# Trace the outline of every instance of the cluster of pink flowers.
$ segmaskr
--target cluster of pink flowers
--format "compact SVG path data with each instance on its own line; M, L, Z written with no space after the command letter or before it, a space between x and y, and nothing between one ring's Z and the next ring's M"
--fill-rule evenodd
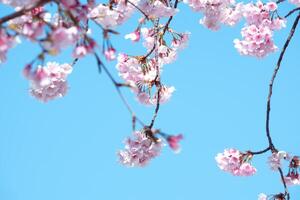
M31 82L30 87L30 92L34 97L43 102L46 102L57 98L62 97L67 93L68 88L67 81L67 77L72 71L72 66L68 64L60 64L53 62L48 62L46 66L40 66L33 72L31 72L31 67L29 64L24 70L24 76Z
M250 176L256 173L256 168L255 168L248 162L252 159L252 154L248 153L242 153L239 151L235 149L225 149L223 153L219 153L215 158L220 169L222 170L230 173L237 176Z
M295 156L291 159L290 163L289 170L288 174L284 177L285 183L288 185L300 185L300 175L299 171L300 167L300 157L296 156Z
M119 54L118 58L118 62L116 66L119 72L120 77L121 77L131 86L133 90L137 95L139 102L150 105L156 105L158 97L157 92L154 96L150 94L150 90L155 84L156 79L157 75L157 71L156 66L157 64L154 58L149 60L138 57L132 57L125 54ZM163 103L169 100L172 94L176 89L173 87L161 86L159 98L160 98L160 103ZM161 72L161 68L159 67L158 71Z
M51 33L50 38L50 40L43 43L44 44L44 48L46 49L53 54L55 54L59 53L62 49L74 44L75 44L78 39L79 35L79 33L78 28L74 26L69 28L64 27L60 26L62 27L58 27Z
M5 31L5 30L0 29L0 64L6 60L6 55L9 49L13 47L16 42L16 39L12 36L8 35Z
M235 46L241 55L246 55L259 57L263 57L277 50L277 48L273 41L273 31L278 30L285 27L285 20L278 18L272 18L270 13L276 11L277 7L276 3L270 2L264 5L260 0L256 4L250 3L244 6L243 16L245 17L247 23L245 27L243 28L241 32L243 40L235 39L234 42Z
M220 23L232 26L236 24L242 17L242 8L243 8L242 4L236 4L234 0L184 0L185 3L189 4L189 5L194 11L198 12L202 12L204 16L200 21L200 24L202 24L206 27L212 30L218 30L220 27Z
M152 159L159 155L162 149L163 145L163 143L159 141L155 142L142 131L135 131L133 134L133 138L127 138L125 141L125 149L118 152L119 159L120 163L126 166L131 167L143 167L149 163L151 159Z
M128 3L124 0L120 0L116 1L111 1L114 2L113 6L111 5L100 4L91 9L88 14L87 17L94 20L95 21L103 27L107 29L109 28L113 28L123 23L132 15L135 10L134 6ZM138 0L135 0L131 1L134 5L137 5L139 1Z
M39 1L37 0L0 0L0 3L7 4L14 7L26 7L34 5Z
M278 151L280 152L272 153L272 155L268 158L268 162L271 169L275 171L278 170L279 167L281 167L281 160L289 160L289 156L286 152L282 151Z
M178 9L173 8L166 4L166 2L157 0L152 1L142 0L139 5L140 8L148 17L153 18L169 17L175 15L178 11Z
M300 5L300 0L289 0L290 2L290 3L294 4L299 7Z

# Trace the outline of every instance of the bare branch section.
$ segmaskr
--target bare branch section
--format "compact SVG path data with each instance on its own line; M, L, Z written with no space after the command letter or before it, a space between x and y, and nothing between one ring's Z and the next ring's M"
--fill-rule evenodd
M269 85L269 91L267 101L266 120L266 135L268 139L269 144L269 148L273 153L278 151L273 143L270 131L270 118L271 104L271 100L273 92L273 88L275 80L277 76L279 70L281 66L282 61L286 51L294 35L296 29L298 25L300 17L300 13L299 11L298 15L295 20L291 29L288 37L282 49L275 68L271 79ZM285 192L285 196L287 196L287 200L291 199L290 198L290 195L287 188L283 173L281 168L277 169L279 170L280 176L284 186Z

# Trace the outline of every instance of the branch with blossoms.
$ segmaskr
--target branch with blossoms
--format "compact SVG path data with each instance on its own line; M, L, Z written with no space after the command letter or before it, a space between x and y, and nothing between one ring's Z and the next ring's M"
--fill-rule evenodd
M170 25L178 10L179 0L111 0L106 3L97 4L94 0L87 0L86 4L78 0L0 0L0 3L6 4L15 8L15 12L0 18L0 64L5 62L7 52L23 40L28 40L40 47L40 53L24 66L23 75L30 83L29 93L40 102L48 102L66 96L68 89L67 78L75 68L77 61L89 55L94 57L100 73L104 72L112 83L121 100L131 116L132 130L132 137L128 137L125 141L125 149L118 151L119 163L129 167L142 167L147 165L151 160L159 155L166 142L175 153L180 151L179 143L183 138L182 134L170 135L155 127L155 123L161 106L170 99L175 90L174 86L168 86L163 83L161 78L164 66L175 61L179 52L186 47L189 39L190 32L179 33ZM271 169L278 172L285 191L269 195L259 194L259 200L273 199L280 200L290 199L288 185L300 185L300 160L298 156L291 156L283 151L279 151L274 145L270 130L271 101L273 90L273 86L286 51L293 37L300 18L300 0L290 0L289 2L297 6L282 17L278 14L279 6L288 1L282 0L275 2L237 3L231 0L184 0L184 3L204 16L200 19L200 24L213 31L218 31L223 25L234 26L244 19L245 25L241 31L241 39L234 39L234 46L241 55L262 58L278 50L273 39L274 32L285 27L289 17L297 14L287 39L281 51L269 85L266 114L266 135L268 143L265 149L258 151L249 150L244 152L234 149L226 149L215 157L218 165L222 170L237 176L250 176L255 174L257 170L251 163L253 157L270 152L269 163ZM125 39L129 39L134 43L143 39L143 45L146 49L143 55L130 55L126 53L120 53L116 55L117 51L112 44L111 35L120 35L115 29L129 19L135 12L141 15L133 32L125 35ZM147 123L136 114L123 93L123 89L129 89L135 95L138 102L142 104L152 106L154 110L151 120ZM48 55L54 56L59 54L68 47L72 48L71 64L61 64L54 62L45 62ZM124 82L118 82L111 71L104 63L104 58L108 61L117 60L116 68L119 76ZM94 38L91 29L91 22L99 27L102 34L101 42ZM289 171L285 174L282 168L282 160L289 160Z

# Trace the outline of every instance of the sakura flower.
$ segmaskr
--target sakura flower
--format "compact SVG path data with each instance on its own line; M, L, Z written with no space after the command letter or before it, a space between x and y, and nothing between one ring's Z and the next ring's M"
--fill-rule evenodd
M147 1L145 0L140 3L140 7L146 15L151 17L154 18L169 17L175 15L178 11L179 10L171 7L166 6L165 4L158 0L151 1Z
M272 38L273 34L272 30L268 27L264 26L259 26L251 25L243 28L241 32L244 40L240 40L236 39L234 41L235 46L241 55L246 55L260 57L264 57L270 53L274 52L278 49L276 45L274 43Z
M179 34L179 38L174 38L172 42L171 47L177 50L178 49L184 49L187 45L189 40L190 34L189 32L184 32L186 33Z
M73 57L78 58L84 57L88 52L87 48L84 46L79 46L75 48L73 53Z
M272 38L274 30L278 30L285 27L285 20L278 18L272 18L269 14L277 9L277 3L271 2L264 4L259 0L256 4L250 3L244 6L244 10L243 15L245 17L247 24L242 30L241 33L244 40L237 40L239 39L234 40L235 46L241 55L246 55L260 57L264 57L269 54L277 50L277 46L274 43Z
M295 156L290 160L289 170L288 174L284 177L284 180L287 185L300 185L300 175L299 171L300 165L300 158L299 156Z
M300 5L300 0L289 0L289 2L299 7Z
M113 7L110 7L106 5L102 4L100 4L92 9L90 11L87 16L89 18L94 20L106 29L115 27L123 23L131 16L135 9L131 4L127 4L125 0L118 0L120 1L116 1ZM134 0L132 1L131 1L134 5L138 5L138 0Z
M221 23L226 24L232 26L236 24L242 17L242 13L243 9L242 4L235 4L234 0L224 0L226 1L220 0L184 0L185 3L189 4L189 5L194 11L198 12L202 12L204 16L200 21L200 24L202 24L206 27L212 30L218 30L220 27Z
M120 163L128 167L143 167L147 165L150 161L151 160L159 155L163 146L162 142L155 142L142 131L135 131L133 134L133 138L127 138L125 141L125 149L118 152L119 160Z
M249 153L242 153L239 151L235 149L225 149L223 153L219 153L215 158L220 169L222 170L230 173L237 176L250 176L256 173L256 169L249 163L249 161L252 157L253 156Z
M135 42L139 41L140 37L140 31L138 30L136 31L135 31L132 33L125 35L125 39L129 39L134 42Z
M34 5L39 1L37 0L0 0L0 3L6 4L10 5L14 7L28 7Z
M115 55L116 51L115 49L111 47L112 48L107 48L109 49L105 50L104 54L106 59L110 61L117 59L116 58L116 53Z
M180 150L179 142L183 139L183 135L181 134L177 135L171 135L167 137L167 141L169 145L171 148L172 149L177 153L181 151Z
M57 27L51 34L50 41L46 41L43 43L44 47L45 48L53 54L56 54L60 52L61 50L62 49L74 44L75 44L78 38L79 34L77 27L72 27L68 28L62 27Z
M268 198L266 194L262 193L261 192L258 196L258 200L267 200Z
M0 64L6 60L6 55L9 49L13 47L16 42L16 39L13 37L9 35L2 29L0 29Z
M291 172L286 176L285 175L284 180L286 184L291 186L294 185L300 185L300 176L298 172Z
M27 79L30 80L30 92L34 97L43 102L47 102L54 99L64 96L67 92L68 88L67 81L67 77L72 71L72 67L68 64L63 64L61 65L57 63L53 62L48 62L46 66L39 66L34 73L30 73L30 66L27 66L24 70L24 74Z
M274 170L278 170L279 167L281 167L281 161L282 159L287 160L289 159L289 155L285 152L284 151L280 151L276 153L272 153L272 155L268 158L268 162L270 166L271 169Z

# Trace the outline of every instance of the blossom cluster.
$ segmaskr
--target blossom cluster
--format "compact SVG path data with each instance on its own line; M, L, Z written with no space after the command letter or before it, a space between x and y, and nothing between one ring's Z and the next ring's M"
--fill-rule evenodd
M148 164L150 160L158 156L161 152L163 145L164 144L160 141L155 141L146 135L145 132L141 131L135 131L133 134L133 138L127 138L125 141L125 149L118 152L120 163L126 166L131 167L142 167Z
M272 155L268 158L268 162L271 169L275 171L276 171L282 166L281 161L284 160L288 160L290 159L288 154L284 151L281 151L277 152L272 153Z
M273 31L278 30L285 27L285 20L278 18L273 18L270 13L276 11L277 7L276 3L270 2L264 5L260 0L255 4L251 3L244 6L243 16L246 20L246 26L242 29L241 33L244 40L235 39L234 42L235 46L241 55L246 55L259 57L263 57L277 50L277 48L273 40Z
M284 177L284 180L287 185L300 185L300 171L299 173L300 167L300 157L296 156L294 156L291 160L289 167L289 170L288 174Z
M237 3L233 0L184 0L184 2L188 4L194 11L203 13L204 17L200 20L200 24L202 24L206 27L210 29L215 31L219 29L221 24L224 24L232 26L236 24L242 17L242 11L243 7L241 3Z
M72 66L68 64L60 64L53 62L48 62L46 66L40 66L33 72L31 72L31 67L29 64L24 70L24 74L27 79L30 80L30 92L34 97L43 102L46 102L50 100L62 97L66 94L68 89L67 80L68 75L72 72Z
M121 164L130 167L143 167L147 165L152 159L156 157L160 154L162 149L165 145L164 141L156 137L156 135L160 135L168 144L172 150L176 153L180 152L180 147L179 143L183 138L183 134L175 135L170 135L162 133L158 130L151 130L146 127L140 131L133 131L133 138L127 138L124 143L125 143L125 149L118 151L119 161Z
M11 36L4 31L5 30L0 29L0 64L6 60L6 54L10 48L12 48L16 42L16 38L15 38L12 36Z
M238 150L234 149L225 149L223 153L219 153L215 158L220 169L224 171L228 172L236 176L250 176L255 174L257 170L248 162L250 162L252 158L252 154L248 152L246 153L242 153Z

